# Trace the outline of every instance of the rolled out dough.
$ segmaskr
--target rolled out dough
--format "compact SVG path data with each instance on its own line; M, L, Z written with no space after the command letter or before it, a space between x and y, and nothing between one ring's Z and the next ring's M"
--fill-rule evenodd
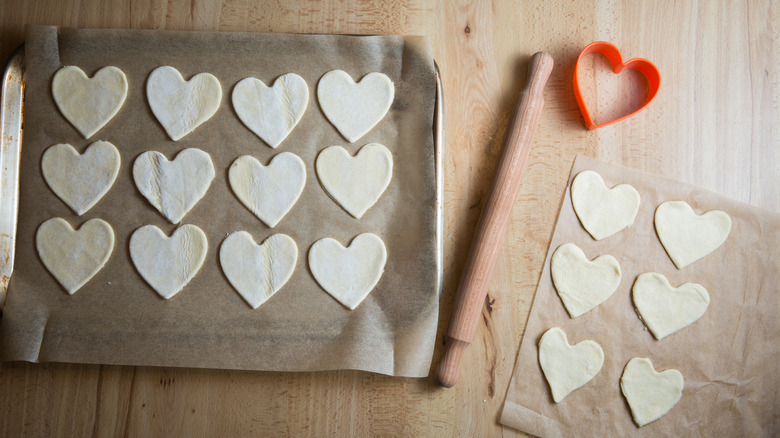
M200 73L193 76L189 81L185 81L178 70L170 66L162 66L155 69L149 76L146 89L148 103L153 113L172 140L176 141L187 135L214 115L218 110L222 97L222 90L219 80L210 73Z
M221 267L231 284L252 308L256 309L270 298L287 283L295 270L298 254L297 245L292 238L284 234L275 234L267 238L262 244L258 245L248 232L240 231L229 235L222 243L219 254Z
M127 97L128 85L127 78L122 70L113 66L106 66L97 71L93 77L89 78L84 71L75 66L66 66L57 71L52 80L52 95L54 100L64 117L86 138L90 138L110 121L119 111Z
M278 77L274 82L272 87L268 87L261 80L251 77L243 79L237 83L233 90L232 97L233 106L239 119L253 132L270 146L275 149L290 133L299 122L307 108L309 97L308 85L302 77L293 73L288 73Z
M292 208L299 198L304 188L306 181L306 168L302 160L295 154L288 152L284 152L273 157L269 164L265 166L252 156L246 155L237 158L230 167L228 177L232 190L241 203L263 222L271 228L275 227Z
M682 374L674 369L669 369L659 373L655 371L649 358L643 358L635 357L628 362L625 368L620 381L621 389L629 404L635 423L640 427L657 420L667 414L680 400L684 386L684 380Z
M607 188L601 176L594 171L587 170L579 173L572 182L571 189L571 198L574 209L582 225L595 240L601 240L617 233L633 224L639 208L640 196L634 187L627 184L621 184L611 189Z
M190 148L179 152L173 161L169 161L161 152L149 151L143 153L136 158L133 168L133 175L137 188L146 199L165 217L172 223L177 224L190 211L205 194L215 176L214 166L209 155L200 149Z
M584 340L573 346L568 344L565 332L560 327L553 327L544 333L539 342L539 359L540 365L551 389L553 398L556 403L561 402L569 394L592 380L602 367L604 360L604 354L600 345L593 340Z
M328 194L350 214L359 220L366 211L376 203L388 186L392 178L393 160L392 155L388 149L381 144L371 143L362 147L353 158L344 148L337 146L331 146L320 152L316 161L316 171L321 184Z
M666 277L658 273L643 273L637 277L632 290L633 301L641 317L656 339L660 340L692 324L704 314L710 302L709 294L703 286L693 283L686 283L676 288L672 287Z
M200 228L194 225L187 224L178 227L169 238L157 226L147 225L138 229L131 235L129 246L131 260L142 277L161 297L167 300L182 290L194 277L201 267L205 259L208 246L206 235Z
M121 160L119 152L113 144L105 141L95 141L80 155L70 144L57 144L48 148L42 156L41 167L44 178L50 188L61 199L79 216L91 209L108 191L112 186L118 174Z
M350 143L356 142L360 138L367 133L382 120L392 104L394 97L394 84L385 74L377 72L368 73L356 84L349 74L341 70L333 70L323 75L318 84L317 94L320 107L327 118Z
M728 214L719 210L714 210L698 215L693 210L685 201L667 201L657 207L655 215L655 226L659 239L670 257L679 270L709 255L724 243L730 233L732 222Z
M82 224L78 230L74 230L67 221L61 218L52 218L41 224L36 232L36 245L39 256L47 269L69 294L73 294L91 279L95 274L101 270L108 260L113 250L114 242L114 233L112 227L106 222L101 219L91 219Z
M344 247L337 241L331 238L324 238L314 243L309 251L308 261L310 270L321 287L350 310L354 310L378 283L383 273L387 258L387 252L383 240L372 233L363 233L354 238L348 247Z
M603 302L612 295L619 285L622 274L618 261L610 255L602 255L592 261L588 260L582 250L573 243L567 243L562 245L556 250L551 259L551 273L554 285L564 305L571 317L575 318L591 310Z

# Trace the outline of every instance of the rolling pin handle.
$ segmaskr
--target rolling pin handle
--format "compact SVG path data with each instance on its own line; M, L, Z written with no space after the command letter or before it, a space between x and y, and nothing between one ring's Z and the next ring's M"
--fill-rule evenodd
M447 337L444 355L440 363L437 373L437 382L442 386L448 388L452 387L457 380L459 373L461 357L463 352L470 343L453 338Z

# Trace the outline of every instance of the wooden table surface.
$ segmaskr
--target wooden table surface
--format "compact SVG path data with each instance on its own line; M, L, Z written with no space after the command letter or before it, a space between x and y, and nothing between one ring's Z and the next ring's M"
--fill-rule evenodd
M516 436L520 433L497 424L573 159L579 153L697 185L768 210L780 211L780 4L772 1L513 1L413 0L395 1L217 1L142 0L131 2L14 0L0 3L0 54L5 59L22 40L26 23L69 26L228 31L428 35L443 76L446 111L444 287L437 341L443 337L460 274L503 139L512 106L524 84L527 61L535 51L549 51L556 64L545 93L546 104L474 341L464 355L460 382L452 389L437 388L432 379L403 379L352 371L305 373L247 372L145 367L10 363L0 366L0 436L411 436ZM608 40L620 48L625 58L641 57L653 60L662 74L660 94L645 111L623 122L593 131L586 130L574 98L571 80L577 54L588 42ZM618 90L598 90L602 105L621 101ZM438 341L432 370L444 350Z

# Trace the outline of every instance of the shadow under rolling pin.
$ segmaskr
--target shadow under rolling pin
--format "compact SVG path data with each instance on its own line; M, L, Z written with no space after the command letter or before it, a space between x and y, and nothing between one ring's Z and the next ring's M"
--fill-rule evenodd
M458 378L462 353L472 340L477 326L495 263L507 226L544 103L543 91L554 64L551 56L544 52L538 52L530 59L526 86L520 94L485 205L482 211L475 235L456 295L446 337L444 355L437 371L437 381L443 386L452 387Z

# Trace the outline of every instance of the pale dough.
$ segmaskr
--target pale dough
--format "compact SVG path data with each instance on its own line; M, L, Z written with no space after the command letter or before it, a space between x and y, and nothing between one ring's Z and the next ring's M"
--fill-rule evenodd
M682 374L677 370L669 369L659 373L654 370L652 363L649 358L641 358L635 357L629 361L624 370L620 382L622 392L627 400L631 410L633 418L636 424L641 427L658 419L667 414L680 400L684 386L684 380Z
M640 200L640 195L633 187L627 184L621 184L609 190L600 175L594 171L586 170L578 174L573 181L571 187L571 198L574 210L583 226L595 240L600 240L611 236L633 224L639 208Z
M363 233L354 238L349 246L345 248L336 240L329 238L320 239L312 245L308 255L309 267L313 275L321 287L350 310L354 310L378 283L383 273L387 258L387 252L383 240L372 233Z
M78 215L82 215L95 205L108 191L112 186L118 174L121 160L119 152L113 144L105 141L95 141L80 155L70 144L57 144L50 147L43 153L41 165L43 176L52 191Z
M328 194L349 213L356 218L360 219L365 212L376 203L388 186L392 178L393 160L392 155L388 149L382 145L375 143L364 145L357 154L353 157L343 148L339 146L331 146L320 152L316 161L316 172L321 184Z
M172 140L177 141L211 118L218 110L222 97L222 90L219 80L210 73L200 73L193 76L189 81L185 81L179 71L170 66L160 66L149 75L146 88L148 103L153 113Z
M41 224L36 232L36 245L38 253L44 265L69 294L73 294L91 279L96 273L100 271L108 260L113 250L114 244L114 233L112 227L106 222L100 219L92 219L83 223L78 230L74 230L67 221L61 218L52 218Z
M173 161L169 161L161 152L149 151L143 153L136 158L133 168L133 175L137 188L146 199L164 216L172 223L179 223L182 219L205 194L215 176L214 166L209 155L200 149L191 148L180 151Z
M275 234L269 237L260 245L256 244L249 232L241 231L229 235L221 245L219 255L222 269L231 284L254 310L265 302L287 283L295 269L298 255L297 245L291 237L283 234Z
M557 248L551 259L551 273L554 285L564 305L571 317L575 318L591 310L603 302L612 295L619 285L622 274L618 261L610 255L603 255L591 261L588 260L582 250L573 243L567 243Z
M129 246L131 259L139 273L150 286L164 299L169 299L182 290L192 279L200 269L205 259L208 247L206 235L200 228L194 225L187 224L178 227L169 238L157 226L147 225L138 229L131 235Z
M319 103L323 112L328 119L349 142L354 142L367 133L382 120L392 104L394 97L394 83L384 74L375 71L366 75L356 84L349 74L341 70L334 70L323 75L318 84L317 93Z
M247 155L237 158L230 167L228 174L230 185L234 193L243 205L268 226L274 228L291 209L300 197L306 182L306 168L302 160L296 155L289 152L284 152L273 157L268 166L264 166L254 157Z
M128 83L125 75L119 68L112 66L102 67L91 79L80 68L73 66L66 66L56 72L52 81L52 92L53 98L64 117L86 138L89 138L107 124L119 111L127 97Z
M701 317L705 312L710 302L709 294L703 286L693 283L686 283L676 288L672 287L666 277L658 273L643 273L637 277L632 290L633 301L641 317L656 339L660 340L690 325Z
M602 367L604 360L604 354L600 345L593 340L584 340L573 346L569 345L564 331L558 327L553 327L544 333L539 342L539 362L550 387L554 401L558 403L575 390L592 380Z
M239 118L248 128L272 147L276 148L290 133L299 122L307 108L309 97L308 85L302 77L292 72L278 77L272 87L268 87L261 80L251 77L246 78L238 82L232 91L232 101L235 112Z
M724 243L730 233L732 222L728 214L719 210L713 210L698 216L685 201L667 201L657 207L655 215L655 226L658 236L666 251L679 270L710 254Z

